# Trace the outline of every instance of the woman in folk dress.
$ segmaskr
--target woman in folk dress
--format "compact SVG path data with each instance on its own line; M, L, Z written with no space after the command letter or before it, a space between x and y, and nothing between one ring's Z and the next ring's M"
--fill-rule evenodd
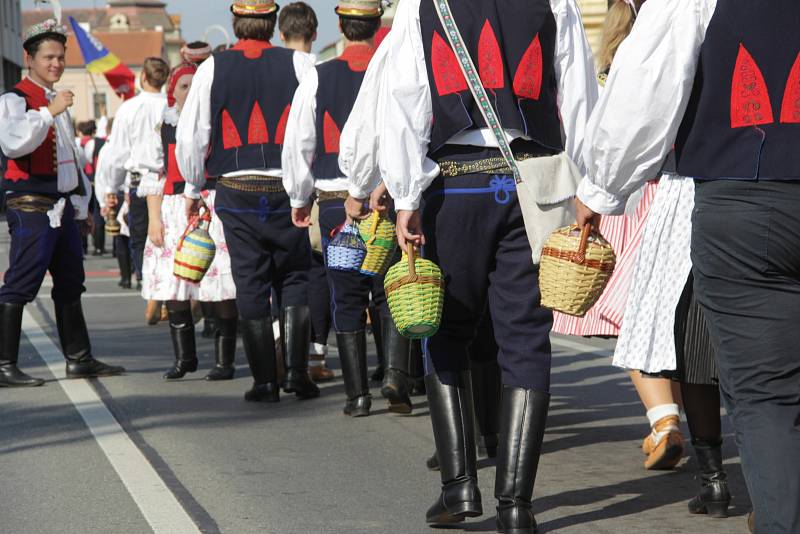
M186 185L175 161L175 133L180 110L188 94L197 66L185 63L173 69L168 84L168 94L170 106L167 110L158 136L154 136L163 159L164 171L158 180L143 181L140 187L147 196L149 215L148 238L144 255L144 283L142 293L143 298L166 302L171 336L175 355L175 364L163 374L163 378L169 380L182 378L186 373L196 371L198 364L195 341L195 328L191 310L191 300L214 304L218 328L215 334L216 364L206 376L206 380L225 380L233 378L236 345L237 313L235 302L236 291L231 273L230 260L221 222L214 212L214 180L208 180L207 187L202 193L206 207L212 214L209 232L216 245L216 256L199 285L173 276L174 257L178 243L188 225L183 194Z

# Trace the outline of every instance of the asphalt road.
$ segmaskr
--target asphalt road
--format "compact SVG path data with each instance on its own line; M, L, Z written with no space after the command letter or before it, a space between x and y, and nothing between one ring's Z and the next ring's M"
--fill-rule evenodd
M213 359L211 342L197 338L202 370L187 379L167 384L160 377L172 358L167 326L144 326L142 300L133 292L118 289L114 259L87 258L88 290L84 303L96 356L129 369L125 376L89 381L57 380L63 373L48 288L43 287L40 300L28 306L20 362L26 372L49 379L43 388L0 391L0 534L176 533L191 532L250 534L365 533L427 533L423 514L438 494L438 474L427 471L424 462L434 448L425 398L417 396L412 416L388 415L375 383L373 389L376 400L372 417L352 420L340 414L344 396L341 379L322 386L322 398L302 402L286 395L279 405L252 405L241 398L251 381L240 346L236 380L217 384L201 380ZM638 445L648 430L643 410L626 375L610 366L611 341L554 337L553 399L533 507L543 532L574 533L729 533L746 532L744 515L750 509L728 423L724 451L734 496L733 517L721 520L690 516L685 506L697 487L691 451L674 472L646 472ZM479 473L485 516L454 527L453 531L494 532L493 461L481 460ZM0 268L7 266L8 236L0 236ZM335 350L329 364L338 370Z

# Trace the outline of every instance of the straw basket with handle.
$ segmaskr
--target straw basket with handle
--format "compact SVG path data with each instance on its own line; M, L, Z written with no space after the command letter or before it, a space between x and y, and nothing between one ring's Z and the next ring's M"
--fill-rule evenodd
M327 267L334 270L343 271L359 272L364 259L367 253L367 248L359 234L358 228L351 224L345 223L331 233L332 239L328 245L326 251L326 263Z
M555 231L545 242L541 259L539 279L541 294L541 305L566 314L582 317L598 300L613 272L616 260L615 254L611 246L589 223L580 228L575 225L563 227Z
M215 258L216 246L208 231L211 220L210 212L206 211L203 215L193 217L179 241L175 252L173 274L178 278L194 283L200 283Z
M358 226L360 234L366 245L367 252L360 269L360 273L372 276L384 274L388 268L397 246L396 228L394 223L384 214L374 210L369 218L359 222Z
M411 339L420 339L432 336L437 332L441 321L444 293L444 283L441 269L431 261L415 257L413 246L409 245L407 254L403 255L401 261L391 267L386 274L384 282L388 305L393 319L401 335Z

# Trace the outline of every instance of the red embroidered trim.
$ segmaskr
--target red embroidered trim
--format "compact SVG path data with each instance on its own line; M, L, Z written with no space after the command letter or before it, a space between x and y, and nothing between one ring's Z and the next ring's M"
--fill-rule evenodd
M323 134L325 150L326 154L339 154L340 138L340 131L338 127L330 114L326 110L323 120Z
M468 89L467 84L462 72L455 54L439 33L434 31L432 42L431 61L435 84L439 95L443 96L464 91Z
M184 182L185 181L178 166L176 156L176 144L170 144L168 145L166 182L164 190L164 195L169 195L174 194L175 188L175 184Z
M514 78L513 85L514 92L518 97L527 99L538 100L541 92L543 69L542 49L538 33L523 55Z
M284 144L285 133L289 115L291 107L291 104L287 104L279 120L275 135L275 144L280 145Z
M222 110L222 124L223 146L225 150L233 148L238 148L242 146L242 142L235 124L227 110Z
M265 144L269 142L269 136L265 120L259 104L257 100L254 104L249 120L248 129L248 144L252 145L259 144Z
M355 72L365 72L370 61L374 54L375 50L370 46L362 44L357 44L346 47L338 59L347 62L349 69Z
M257 59L261 56L263 51L273 47L269 42L250 39L241 39L230 50L242 51L246 59Z
M29 155L15 160L13 159L8 160L5 178L14 182L27 180L33 175L53 176L58 174L58 167L55 129L50 127L43 142ZM48 101L44 89L26 77L14 87L24 94L27 109L37 110L48 105Z
M800 55L799 53L790 72L784 94L781 111L780 123L800 123Z
M481 31L478 46L478 65L479 75L483 84L486 89L502 89L504 86L504 71L502 54L494 31L489 21L487 19Z
M732 77L731 98L731 128L737 128L771 123L774 121L771 104L766 83L762 73L757 64L741 42Z

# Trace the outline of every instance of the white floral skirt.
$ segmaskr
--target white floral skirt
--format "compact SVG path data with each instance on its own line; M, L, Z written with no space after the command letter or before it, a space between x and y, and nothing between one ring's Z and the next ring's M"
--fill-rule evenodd
M216 246L216 254L210 267L199 285L178 278L173 275L174 255L178 242L186 229L188 222L185 212L185 201L183 195L165 195L162 200L161 214L164 227L164 247L155 247L148 237L144 253L142 297L147 300L176 301L198 300L205 302L216 302L235 299L236 291L231 272L230 258L223 231L222 223L214 211L215 190L204 192L204 201L213 214L208 231Z

